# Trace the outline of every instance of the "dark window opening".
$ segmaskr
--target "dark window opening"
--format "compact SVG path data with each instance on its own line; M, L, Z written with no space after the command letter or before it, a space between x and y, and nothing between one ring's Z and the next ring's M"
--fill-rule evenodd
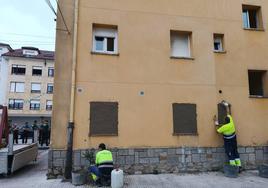
M12 65L11 75L12 74L21 75L25 75L26 70L26 66L20 65Z
M107 51L109 51L113 52L114 50L114 42L115 38L107 38Z
M267 76L266 71L258 70L250 70L248 71L249 87L249 91L250 95L255 96L263 96L265 95L265 91L264 82L268 81L267 80Z
M42 68L40 67L33 67L32 71L32 75L35 76L42 76Z
M116 102L90 102L90 135L94 136L103 135L118 135L118 103Z
M173 103L173 131L174 135L196 135L197 133L197 119L196 108L196 104L183 104Z
M245 5L243 5L243 22L244 28L251 28L253 29L262 28L262 20L261 11L261 7L257 6Z

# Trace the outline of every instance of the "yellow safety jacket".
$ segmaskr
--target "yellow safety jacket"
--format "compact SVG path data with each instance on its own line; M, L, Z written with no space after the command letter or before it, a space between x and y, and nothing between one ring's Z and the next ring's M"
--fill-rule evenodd
M113 160L112 153L110 151L106 150L102 150L102 151L97 152L96 156L96 160L95 161L96 165L100 168L108 167L112 167L113 165Z
M229 123L222 125L219 129L218 127L217 132L223 134L224 136L224 138L229 139L233 138L235 135L235 127L232 116L231 115L227 115L228 118L229 116L230 121Z

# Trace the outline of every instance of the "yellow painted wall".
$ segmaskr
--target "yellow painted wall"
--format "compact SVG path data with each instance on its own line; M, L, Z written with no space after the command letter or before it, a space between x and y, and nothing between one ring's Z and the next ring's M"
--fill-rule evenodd
M224 99L231 103L233 114L237 129L239 145L263 145L268 143L268 127L267 123L268 111L268 99L255 99L249 98L247 69L259 69L268 70L268 35L266 31L249 31L242 28L242 3L262 6L264 29L267 29L268 7L268 2L261 0L234 1L224 0L135 0L130 1L120 0L80 0L79 6L77 75L76 80L77 88L83 89L81 93L76 91L75 104L75 116L74 149L82 148L95 147L102 141L110 147L157 147L186 146L217 146L221 144L223 138L216 134L212 119L217 112L217 103ZM70 84L70 67L64 65L70 65L71 53L65 53L70 51L72 41L71 37L66 40L66 35L59 31L57 33L55 95L53 125L53 148L64 148L66 144L66 128L68 120L68 109L62 108L68 106L68 95ZM119 135L115 137L89 137L89 101L119 101ZM119 56L112 56L91 54L92 46L92 23L118 25L118 42ZM197 116L198 136L173 136L172 103L197 103ZM170 30L192 31L193 60L170 59ZM224 33L226 54L217 54L213 52L213 33ZM71 1L61 1L62 6L71 27ZM139 95L139 91L145 91L144 97ZM58 26L64 27L58 18ZM222 90L223 94L219 94L218 90ZM57 114L65 114L63 118ZM62 137L56 137L59 133ZM67 63L63 60L68 58Z

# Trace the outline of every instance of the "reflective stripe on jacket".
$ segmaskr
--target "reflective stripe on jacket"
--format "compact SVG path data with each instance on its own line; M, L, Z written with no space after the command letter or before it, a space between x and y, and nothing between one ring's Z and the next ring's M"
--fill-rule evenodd
M229 117L230 121L228 124L225 124L221 126L221 127L217 129L217 132L223 134L224 136L228 136L227 137L235 134L235 126L233 121L233 117L232 119L231 115L226 116Z

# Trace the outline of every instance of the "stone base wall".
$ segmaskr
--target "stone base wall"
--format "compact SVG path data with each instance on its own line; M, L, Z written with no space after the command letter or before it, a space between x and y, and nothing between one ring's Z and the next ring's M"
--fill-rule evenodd
M153 148L119 149L120 148L109 149L112 151L115 164L119 166L125 173L132 174L169 173L192 172L197 172L214 171L222 169L224 163L228 161L223 147L219 147L215 148L211 147L180 147L178 148ZM263 163L268 162L268 146L261 146L253 147L238 147L243 168L246 169L256 169L258 165ZM66 154L66 150L49 150L48 167L48 177L53 178L63 174ZM89 167L89 162L85 159L84 154L86 150L75 150L73 154L73 166L74 170Z

